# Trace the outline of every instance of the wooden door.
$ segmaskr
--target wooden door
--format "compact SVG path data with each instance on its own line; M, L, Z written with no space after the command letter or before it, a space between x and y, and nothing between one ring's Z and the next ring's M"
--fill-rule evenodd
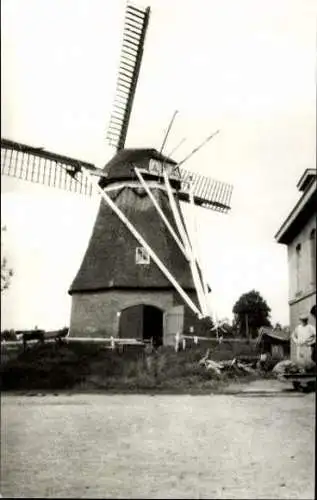
M175 336L177 332L183 333L184 323L184 305L179 305L181 306L176 306L172 308L164 313L164 321L163 319L164 330L163 343L164 345L175 346Z

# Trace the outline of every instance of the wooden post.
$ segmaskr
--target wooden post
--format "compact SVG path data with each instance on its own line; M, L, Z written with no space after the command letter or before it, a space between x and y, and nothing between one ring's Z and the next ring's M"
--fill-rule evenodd
M179 348L180 340L180 333L178 330L175 336L175 352L178 352Z

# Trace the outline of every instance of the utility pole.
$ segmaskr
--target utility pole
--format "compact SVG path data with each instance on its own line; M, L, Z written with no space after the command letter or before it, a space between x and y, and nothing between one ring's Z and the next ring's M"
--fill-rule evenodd
M246 312L245 317L246 333L247 338L250 340L249 327L248 319L248 315Z

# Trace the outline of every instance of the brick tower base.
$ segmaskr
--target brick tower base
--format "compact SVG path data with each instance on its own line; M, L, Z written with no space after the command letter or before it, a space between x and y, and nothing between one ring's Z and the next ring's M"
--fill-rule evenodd
M107 338L112 337L116 338L120 336L120 317L123 311L134 306L142 305L153 306L162 311L162 314L169 312L175 306L184 305L181 299L175 291L171 290L111 290L91 293L77 293L72 295L71 321L70 324L70 337L102 337ZM184 312L183 331L188 331L190 326L197 324L197 319L187 306L184 306ZM125 338L139 338L137 324L132 320ZM170 337L171 332L167 332L167 327L163 321L163 345L173 343ZM189 295L194 299L195 295L192 291Z

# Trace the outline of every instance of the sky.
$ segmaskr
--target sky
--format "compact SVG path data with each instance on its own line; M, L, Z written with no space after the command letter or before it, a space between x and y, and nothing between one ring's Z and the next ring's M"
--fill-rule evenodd
M316 2L312 0L148 0L147 4L135 2L140 6L150 5L151 13L144 54L126 145L130 147L160 147L168 124L175 110L179 111L164 151L167 155L184 137L184 142L173 157L179 161L212 132L220 128L220 133L184 165L188 169L233 184L232 210L226 215L199 208L192 213L184 205L184 212L200 252L203 270L212 289L210 303L217 316L232 318L233 305L242 293L257 289L271 308L272 321L289 324L287 248L276 243L274 236L298 198L297 182L305 168L315 168L316 104ZM91 162L102 168L115 151L107 145L106 136L114 96L121 43L125 1L115 0L2 0L1 31L1 136ZM3 177L1 185L1 222L8 227L2 239L3 252L14 272L10 288L2 296L1 328L59 328L69 324L71 300L67 292L82 260L97 212L99 200Z

